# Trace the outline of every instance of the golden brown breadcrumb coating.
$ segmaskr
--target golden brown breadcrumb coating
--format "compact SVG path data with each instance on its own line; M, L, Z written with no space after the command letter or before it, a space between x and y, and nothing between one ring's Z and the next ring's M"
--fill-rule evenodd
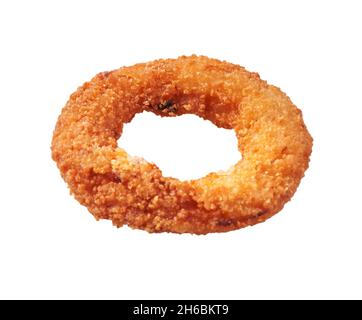
M71 191L79 202L87 207L96 219L111 219L116 226L126 225L151 232L167 232L205 234L211 232L223 232L262 222L279 211L295 192L307 168L312 147L312 139L304 124L301 112L280 89L261 80L258 74L248 72L242 67L202 56L183 56L176 59L159 60L100 73L73 93L59 117L52 140L52 155ZM219 127L234 129L243 158L226 172L212 173L198 180L182 181L172 178L165 178L157 166L137 157L132 157L116 145L122 132L123 124L131 121L134 115L143 111L151 111L161 116L175 116L190 113L211 121Z

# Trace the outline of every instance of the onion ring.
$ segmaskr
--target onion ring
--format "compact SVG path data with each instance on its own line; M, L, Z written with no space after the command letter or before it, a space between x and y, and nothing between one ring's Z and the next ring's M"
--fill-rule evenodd
M250 73L240 66L201 56L184 56L176 59L158 60L112 71L100 73L73 93L59 117L52 140L52 156L75 198L91 212L96 219L110 219L117 228L125 225L150 232L166 232L204 234L211 232L225 232L261 222L280 211L296 190L307 168L312 148L312 139L305 126L301 112L280 89L261 80L257 73ZM201 179L184 181L163 177L159 168L141 158L133 157L116 146L124 124L131 121L134 115L144 111L151 111L161 116L176 116L188 113L197 115L212 122L219 127L235 130L242 159L226 172L211 173Z

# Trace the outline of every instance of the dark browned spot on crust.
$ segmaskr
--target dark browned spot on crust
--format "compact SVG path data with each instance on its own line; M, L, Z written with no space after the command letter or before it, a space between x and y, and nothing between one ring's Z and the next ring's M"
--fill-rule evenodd
M182 208L186 209L187 210L193 209L197 207L197 203L196 201L191 199L192 200L183 201L182 204Z
M260 217L268 213L268 211L266 210L263 210L259 211L256 215L256 217Z
M177 112L177 109L172 100L168 100L166 101L161 103L156 106L157 110L162 111L164 111L168 112L173 113Z
M113 182L118 183L122 182L121 181L121 178L115 174L114 174L112 178Z
M107 71L103 71L105 72L101 72L98 74L100 77L107 78L110 74L112 72Z
M218 226L227 227L232 225L233 223L233 221L229 219L219 219L217 222L217 224Z

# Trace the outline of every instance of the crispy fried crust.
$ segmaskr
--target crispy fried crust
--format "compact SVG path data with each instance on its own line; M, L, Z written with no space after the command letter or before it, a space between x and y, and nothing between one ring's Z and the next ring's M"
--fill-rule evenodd
M152 232L167 232L205 234L211 232L225 232L261 222L278 212L293 195L307 168L312 147L312 139L305 126L300 111L281 90L261 80L258 74L249 72L237 65L201 56L183 57L176 59L158 60L99 74L72 94L57 122L52 141L52 155L71 191L79 202L87 207L96 219L111 219L116 226L128 225L133 228L142 229ZM135 114L146 110L164 116L172 116L191 113L211 121L219 127L234 129L237 134L239 149L244 158L226 172L212 173L198 180L182 181L172 178L165 178L157 166L142 159L132 157L116 146L124 124L131 121Z

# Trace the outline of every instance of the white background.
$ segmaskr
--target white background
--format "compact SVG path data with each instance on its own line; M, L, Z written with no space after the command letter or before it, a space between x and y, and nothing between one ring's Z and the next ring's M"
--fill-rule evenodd
M71 298L170 299L317 298L362 298L362 207L361 200L362 90L361 1L148 1L2 1L0 5L0 137L1 141L0 178L0 298ZM307 126L314 138L314 144L310 167L296 194L280 213L263 224L229 233L201 236L166 234L149 234L143 231L112 227L109 221L96 222L90 214L71 197L50 155L50 143L56 120L69 96L77 87L97 73L140 62L192 53L201 54L243 65L249 70L259 72L262 78L282 88L302 111ZM166 174L181 178L194 177L229 166L237 160L235 136L192 117L168 120L146 115L138 117L127 129L121 141L129 152L156 162ZM169 150L170 141L177 141L178 147ZM156 139L170 134L174 139ZM155 138L147 138L151 131Z

